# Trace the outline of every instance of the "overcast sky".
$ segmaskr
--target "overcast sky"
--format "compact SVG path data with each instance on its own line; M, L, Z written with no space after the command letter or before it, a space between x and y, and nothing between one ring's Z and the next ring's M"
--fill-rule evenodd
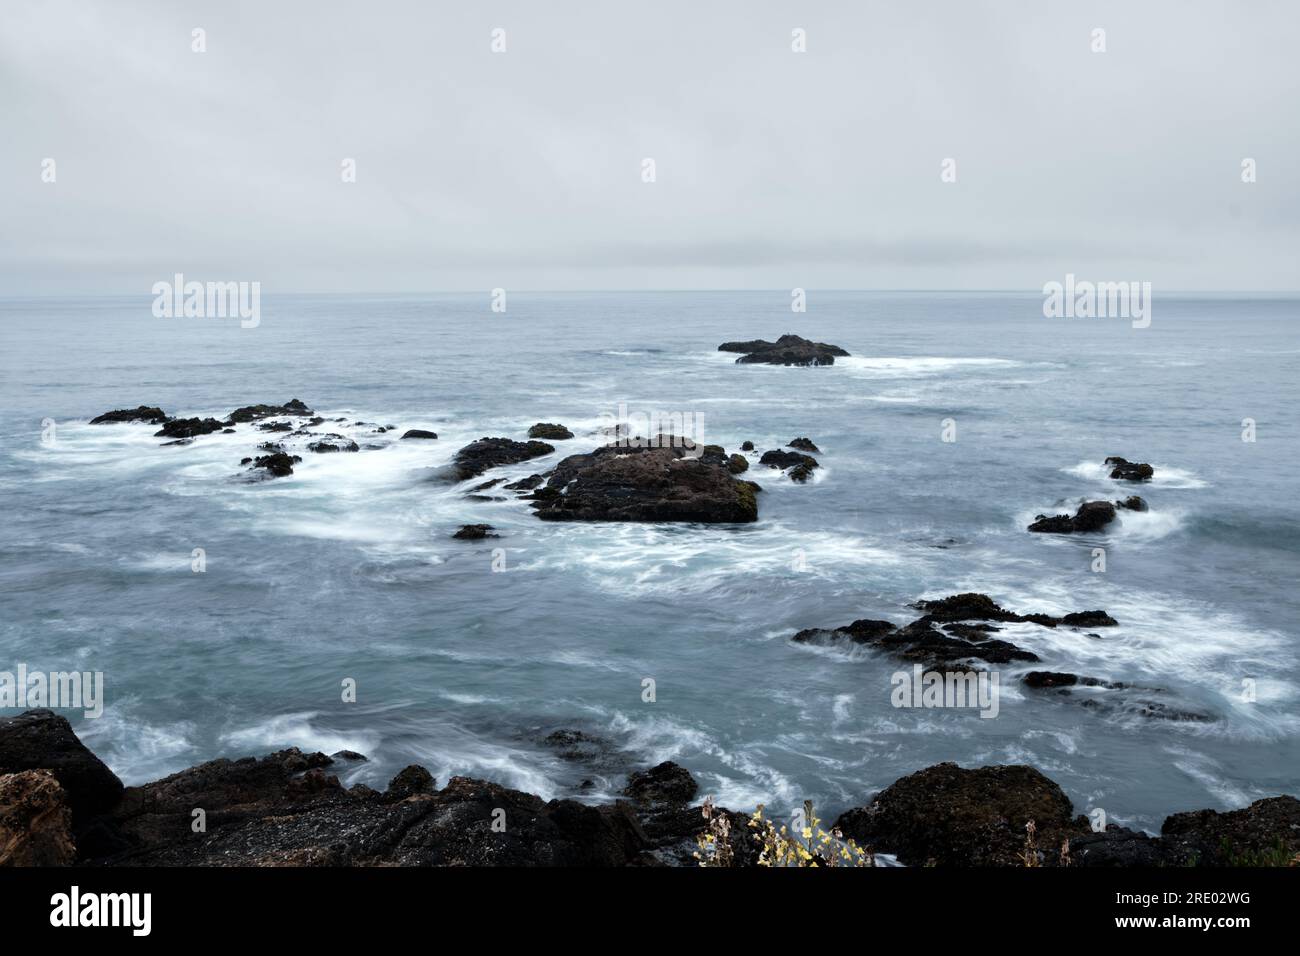
M4 0L0 12L0 294L140 293L178 271L192 279L257 280L269 291L681 288L1037 288L1070 272L1087 279L1150 281L1160 289L1292 290L1300 284L1300 5L1290 0L1173 0L1090 4L1036 0L898 0L888 3L525 0L521 2L76 2ZM1258 182L1241 183L1241 161L1256 159ZM807 53L791 52L792 29L807 30ZM505 29L507 53L490 52L494 27ZM341 182L343 159L356 159L357 182ZM941 182L943 159L956 159L957 182ZM206 30L206 53L191 52L193 28ZM642 159L655 159L657 182L642 182ZM1105 29L1106 53L1091 52L1095 27ZM54 158L57 181L41 182L44 159Z

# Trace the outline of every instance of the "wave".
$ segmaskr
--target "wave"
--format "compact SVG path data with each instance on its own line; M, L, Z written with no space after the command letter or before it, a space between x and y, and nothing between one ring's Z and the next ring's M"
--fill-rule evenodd
M1180 489L1196 489L1208 487L1208 483L1199 477L1193 472L1153 462L1154 475L1150 480L1142 482L1129 482L1110 479L1111 466L1104 464L1104 459L1089 461L1083 461L1073 466L1061 469L1066 473L1091 481L1106 482L1116 488L1127 489L1131 488L1135 494L1145 487Z

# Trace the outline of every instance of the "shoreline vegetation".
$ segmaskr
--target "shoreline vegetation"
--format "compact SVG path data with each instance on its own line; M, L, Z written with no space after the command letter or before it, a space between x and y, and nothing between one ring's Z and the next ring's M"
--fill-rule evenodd
M1059 785L1029 766L1003 765L968 769L944 762L903 777L823 828L810 804L788 823L714 806L687 770L671 762L630 773L620 799L604 806L541 797L482 780L454 776L441 786L425 768L413 764L397 773L382 793L362 783L344 788L335 772L367 759L351 750L328 755L290 748L262 756L212 760L141 786L128 787L78 739L67 720L51 710L35 710L0 720L0 866L653 866L872 865L880 853L905 866L1081 867L1300 866L1300 801L1290 796L1267 797L1236 811L1195 810L1167 816L1157 837L1077 814ZM591 745L593 739L573 730L551 735L559 746Z

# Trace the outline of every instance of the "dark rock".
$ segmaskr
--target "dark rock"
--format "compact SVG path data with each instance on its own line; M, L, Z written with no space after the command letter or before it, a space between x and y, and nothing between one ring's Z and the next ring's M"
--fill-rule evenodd
M277 421L275 422L261 422L256 425L257 430L272 432L288 432L293 430L294 427L291 422Z
M350 750L340 750L331 755L331 759L336 760L341 760L353 762L367 762L368 758L364 755L358 752Z
M470 488L470 492L478 492L485 491L499 484L505 480L504 478L497 478L479 484Z
M1118 622L1105 611L1099 609L1090 611L1068 613L1059 620L1061 624L1074 627L1102 627L1117 626Z
M1072 838L1070 842L1070 865L1086 867L1140 867L1145 868L1169 865L1178 865L1178 861L1172 858L1165 845L1158 839L1154 839L1146 834L1110 824L1103 832L1091 832L1086 835Z
M252 467L264 469L270 477L283 477L293 474L293 465L301 462L301 457L296 455L291 456L281 451L267 455L258 457L252 460ZM245 458L241 463L248 462Z
M788 443L787 447L814 453L820 453L820 449L809 439L805 437L797 437Z
M402 440L411 439L437 439L438 437L435 432L419 429L409 429L401 437Z
M1145 512L1149 510L1149 506L1145 500L1139 496L1134 495L1126 498L1124 500L1115 502L1115 507L1140 512Z
M1277 796L1259 800L1242 809L1224 812L1207 809L1173 814L1164 821L1161 831L1162 841L1171 853L1189 863L1205 866L1300 866L1300 801L1291 796Z
M683 804L689 802L698 791L698 785L690 773L672 761L666 761L648 770L631 773L623 793L639 803L658 804Z
M788 477L793 481L799 483L806 483L812 476L812 469L818 466L814 463L802 462L789 470Z
M331 434L322 439L308 444L308 449L313 452L318 453L351 452L359 452L359 445L354 441L337 434Z
M758 519L754 488L732 476L725 451L712 445L716 452L684 447L680 440L662 435L653 442L636 439L603 446L590 453L567 457L556 466L544 488L533 496L532 505L543 520L576 521L709 522L746 522Z
M783 469L796 467L803 465L813 468L818 467L818 462L810 456L801 453L778 450L770 450L763 453L758 463L776 469Z
M496 538L500 536L492 532L495 530L491 525L483 524L471 524L469 525L464 525L451 536L455 539L466 540L477 540L487 538Z
M223 430L222 423L213 418L201 419L197 418L173 419L166 422L160 430L154 433L154 437L165 437L174 439L183 438L191 438Z
M542 474L535 474L504 485L505 490L514 490L518 491L535 489L546 481L546 476Z
M142 406L132 409L122 409L110 411L91 419L89 424L122 423L139 421L157 425L165 423L168 419L167 415L160 407Z
M228 416L226 424L249 422L268 417L293 416L299 417L313 415L312 410L299 400L293 399L282 405L259 404L241 407L236 409Z
M1130 462L1121 457L1113 456L1106 459L1105 464L1113 466L1109 478L1133 481L1144 481L1149 480L1153 477L1154 471L1151 465L1143 463Z
M1028 531L1044 533L1086 533L1099 532L1116 518L1116 509L1114 503L1103 501L1085 501L1079 507L1073 517L1066 515L1058 515L1054 516L1038 515L1035 521L1028 526Z
M114 773L79 740L66 719L47 709L36 709L11 717L0 718L0 774L18 773L27 770L50 770L65 791L69 806L78 825L95 815L111 810L123 795L123 785Z
M742 455L738 454L731 454L728 459L728 470L733 474L739 474L748 470L749 466L748 460Z
M184 446L192 444L194 439L192 438L184 438L160 443L160 447L175 446Z
M573 433L563 425L551 423L537 423L530 427L528 434L529 439L562 440L570 439L574 437Z
M1004 609L984 593L966 592L939 599L917 601L914 607L925 612L933 620L941 622L968 621L988 621L1017 622L1023 620L1022 616Z
M719 346L718 351L743 353L736 363L745 364L766 364L792 366L810 366L833 365L835 357L849 356L848 352L837 346L811 341L796 335L784 334L775 342L756 340L741 342L727 342Z
M742 443L740 447L742 451L752 451L755 449L754 442L747 440Z
M556 448L541 441L518 442L505 438L492 438L484 437L460 449L444 475L452 480L461 481L475 477L494 467L522 462L553 453Z
M17 773L0 775L0 867L66 866L75 862L76 850L72 829L72 817L63 787L49 770L28 770Z
M434 779L427 769L418 765L409 765L392 778L384 795L387 800L401 800L417 795L433 793L436 788Z
M1088 834L1085 818L1074 818L1072 804L1058 785L1031 767L1014 765L963 769L952 763L942 763L904 777L876 795L868 806L847 811L835 823L845 836L864 846L897 855L900 861L910 866L1023 866L1027 822L1034 821L1040 862L1056 862L1063 840Z

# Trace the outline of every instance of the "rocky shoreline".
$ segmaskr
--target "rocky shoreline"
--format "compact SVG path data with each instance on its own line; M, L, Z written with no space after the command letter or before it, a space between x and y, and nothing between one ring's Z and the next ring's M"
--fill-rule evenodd
M691 773L671 762L629 774L620 800L599 806L568 799L548 800L482 780L454 776L441 787L423 767L411 765L396 775L383 792L362 784L344 788L336 772L367 758L354 752L305 753L293 747L263 756L212 760L143 786L127 787L80 741L64 718L46 709L0 719L0 866L697 866L697 839L707 825ZM1110 824L1100 829L1075 810L1059 786L1030 766L994 766L966 769L945 762L910 774L839 816L834 826L844 837L907 866L1169 866L1300 865L1300 801L1290 796L1268 797L1236 811L1197 810L1169 815L1157 837ZM762 848L746 814L713 807L712 814L728 816L731 865L758 865ZM579 756L594 740L578 731L556 731L547 741Z

